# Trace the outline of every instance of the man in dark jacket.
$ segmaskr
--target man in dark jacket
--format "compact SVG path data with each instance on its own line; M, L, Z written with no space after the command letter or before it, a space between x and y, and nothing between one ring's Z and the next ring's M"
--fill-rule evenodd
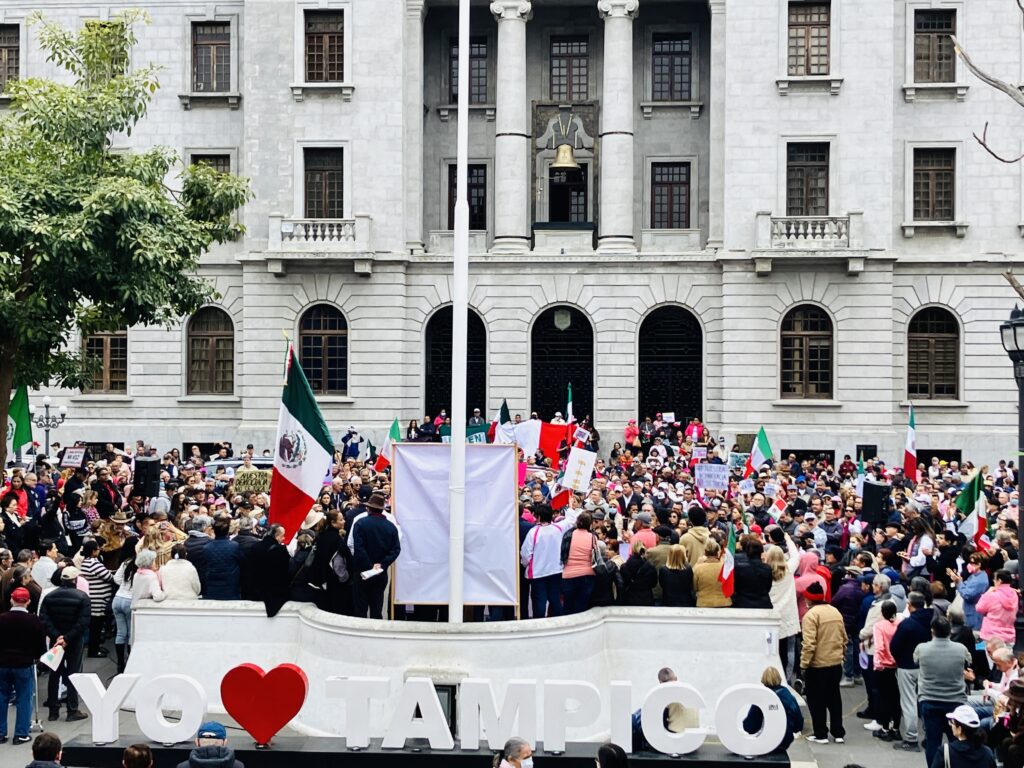
M201 582L205 587L206 577L206 558L205 549L212 539L212 518L205 515L200 515L193 518L184 544L186 548L188 560L195 566Z
M757 536L748 535L742 538L734 557L734 592L732 598L732 606L738 608L772 608L770 592L773 581L771 567L762 561L763 545Z
M865 590L860 581L861 569L857 567L847 567L845 577L834 594L831 603L841 613L848 637L855 638L860 634L858 624L861 609L865 594ZM844 663L844 678L840 683L840 687L851 687L855 684L856 668L856 660L858 653L858 643L851 642L847 647Z
M26 768L61 768L62 742L58 736L49 732L43 732L37 736L32 745L32 753L33 759Z
M912 591L908 597L908 617L899 624L890 643L890 650L897 665L897 680L900 694L902 742L894 744L894 749L916 752L921 751L918 742L918 665L914 658L914 652L918 645L929 642L932 636L930 627L933 611L928 609L924 595Z
M235 759L233 750L226 746L227 736L225 727L217 721L209 721L202 724L198 730L195 742L197 747L191 751L188 760L179 764L176 768L244 768L244 764Z
M33 669L35 662L46 650L46 636L44 627L38 617L28 612L31 595L25 587L17 587L11 594L12 607L10 611L0 615L0 702L9 702L13 695L16 706L16 721L13 743L17 745L29 742L35 683ZM5 705L3 717L0 721L0 744L7 743L8 719Z
M374 493L366 502L367 515L358 519L353 523L351 543L354 571L353 602L356 616L366 617L368 609L370 618L382 618L383 597L388 584L388 569L402 551L397 527L384 516L385 498L382 493ZM382 571L366 580L361 573L372 569Z
M64 656L58 669L49 675L47 706L49 710L49 721L59 720L59 681L64 678L67 690L67 718L69 722L84 719L88 716L79 710L79 698L75 688L68 679L70 675L81 672L84 638L90 624L90 598L75 587L79 572L75 566L66 566L61 573L61 585L46 596L40 607L40 617L51 643L64 647Z
M242 599L240 591L242 555L239 545L229 538L230 526L230 518L220 517L213 524L214 539L208 543L204 549L206 561L206 577L202 584L202 595L204 599L219 600L233 600Z
M249 517L242 517L239 522L240 529L234 540L238 546L242 557L240 588L242 599L251 600L259 599L256 585L255 570L255 551L261 540L255 532L255 521Z

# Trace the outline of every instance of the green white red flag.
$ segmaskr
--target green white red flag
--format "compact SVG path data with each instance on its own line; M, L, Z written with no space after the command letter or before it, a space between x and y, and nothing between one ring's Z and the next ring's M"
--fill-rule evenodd
M723 594L727 597L731 597L734 591L734 555L736 547L735 530L735 526L730 522L728 526L729 536L722 560L722 567L719 576L719 580L722 585Z
M759 430L757 437L753 445L745 466L743 477L746 478L757 471L761 466L772 457L772 450L767 438L763 425Z
M955 500L955 504L961 513L965 516L959 527L959 531L981 551L988 551L991 547L988 531L987 510L987 498L984 494L982 476L979 470L972 477Z
M915 414L913 405L911 404L909 410L909 417L903 468L904 468L904 477L911 479L914 483L918 481L918 471L916 451L916 437Z
M392 463L394 445L400 442L401 435L400 428L397 417L392 424L382 447L378 454L374 467L375 471L380 472L387 468Z
M315 400L311 389L291 344L289 343L285 383L282 395L271 485L271 499L268 514L268 522L284 525L287 541L296 533L315 501L331 466L334 449L333 441Z

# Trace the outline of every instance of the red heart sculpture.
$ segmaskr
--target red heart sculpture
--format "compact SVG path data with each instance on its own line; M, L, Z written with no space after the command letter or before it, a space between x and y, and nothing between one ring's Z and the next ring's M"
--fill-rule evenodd
M292 720L304 703L308 689L308 679L303 670L294 664L281 664L265 673L259 666L246 662L228 671L221 683L221 699L226 711L261 745L267 745L274 735Z

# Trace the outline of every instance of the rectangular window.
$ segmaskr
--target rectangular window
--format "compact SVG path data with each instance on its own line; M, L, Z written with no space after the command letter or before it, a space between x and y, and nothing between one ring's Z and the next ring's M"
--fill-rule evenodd
M549 222L586 223L588 219L587 196L587 163L580 163L579 169L549 169Z
M339 148L306 148L304 152L304 167L305 217L309 219L343 219L343 150Z
M20 26L15 24L0 25L0 92L4 91L8 83L19 79L20 53Z
M673 162L671 163L653 163L651 167L651 227L655 229L686 229L690 227L690 164L685 162Z
M653 34L651 71L652 77L652 101L688 101L691 97L691 36L687 33Z
M487 37L471 37L470 43L469 79L470 81L469 104L486 104L488 99L487 62ZM449 60L450 69L449 78L449 97L450 103L455 104L458 98L458 76L459 54L457 38L450 39Z
M127 390L127 346L128 342L126 330L121 332L96 334L86 337L83 343L83 357L92 381L90 386L82 391L89 393L102 393L125 394Z
M231 171L230 164L230 156L227 154L217 154L213 153L197 154L193 153L190 157L191 166L201 163L207 165L217 172L228 174Z
M829 144L824 142L816 143L788 143L787 148L787 216L824 216L828 214L829 154Z
M955 221L955 174L956 150L952 148L914 148L913 183L913 212L915 221Z
M790 2L788 10L788 75L793 76L829 75L830 43L830 3Z
M955 83L955 53L951 36L956 34L956 10L915 10L914 19L914 79L916 83Z
M226 92L230 90L230 24L226 22L197 22L192 24L192 57L193 79L192 88L194 92Z
M305 28L305 62L306 82L342 82L344 78L344 14L340 11L320 11L306 10L304 14Z
M487 215L486 166L482 164L469 164L467 168L467 193L469 205L469 230L487 230ZM457 174L457 166L453 164L448 166L448 228L454 231L454 220L456 196Z
M587 36L555 36L551 37L550 60L550 99L564 103L587 100L588 96L589 57Z

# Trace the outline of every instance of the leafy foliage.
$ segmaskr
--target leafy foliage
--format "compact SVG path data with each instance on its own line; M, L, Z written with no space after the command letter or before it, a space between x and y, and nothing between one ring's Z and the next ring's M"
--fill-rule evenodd
M79 353L68 348L69 333L76 327L84 335L139 324L171 324L212 298L212 288L196 276L199 256L213 244L233 239L243 231L232 215L249 197L247 181L201 166L179 170L179 158L169 149L159 147L135 154L111 153L111 136L119 132L130 133L145 116L158 86L156 68L130 66L135 25L146 20L141 12L127 11L108 22L88 21L81 30L69 31L35 16L39 42L50 60L70 74L67 83L30 78L8 83L11 109L0 118L0 402L8 402L2 367L13 365L13 381L36 387L53 379L73 387L86 383ZM180 171L181 192L171 190L164 181Z

